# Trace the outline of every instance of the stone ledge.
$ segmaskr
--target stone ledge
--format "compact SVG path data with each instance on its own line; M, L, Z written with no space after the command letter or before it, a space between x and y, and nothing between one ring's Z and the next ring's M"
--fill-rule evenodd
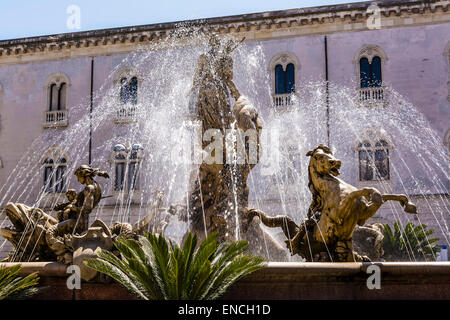
M369 290L366 285L367 278L371 275L366 273L367 268L371 263L296 263L270 262L267 267L244 278L227 291L223 298L231 300L253 300L264 299L269 300L284 299L289 300L320 299L450 299L450 262L381 262L373 263L381 267L381 290ZM40 284L48 288L34 299L64 299L87 300L103 299L107 300L122 299L135 299L124 288L114 282L108 283L83 282L80 290L71 291L66 288L66 266L53 262L35 262L31 263L22 263L22 274L27 274L38 271L41 277ZM6 263L7 267L18 263Z

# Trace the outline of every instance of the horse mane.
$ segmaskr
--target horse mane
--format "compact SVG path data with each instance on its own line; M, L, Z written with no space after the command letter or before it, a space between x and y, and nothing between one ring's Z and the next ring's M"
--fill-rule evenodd
M308 168L308 186L312 195L312 201L308 210L308 217L314 216L313 215L317 212L321 212L323 208L323 200L319 192L314 186L311 175L311 165L312 159L309 161ZM333 154L331 150L328 146L321 144L312 150L307 152L306 156L308 156L312 158L316 152L320 150L321 150L325 153L329 154Z

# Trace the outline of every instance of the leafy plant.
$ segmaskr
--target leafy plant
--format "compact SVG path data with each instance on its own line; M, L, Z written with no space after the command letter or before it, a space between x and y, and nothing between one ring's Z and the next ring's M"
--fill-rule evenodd
M38 288L33 287L38 284L39 276L35 273L30 274L23 278L23 277L18 276L18 272L23 268L19 265L9 268L0 265L0 300L7 299L22 299L27 298L33 295L38 292Z
M240 241L217 244L217 233L211 234L197 246L197 235L188 234L181 248L161 235L147 233L136 240L119 237L114 244L120 253L120 259L108 251L101 251L96 259L89 259L84 263L89 267L105 274L116 280L141 299L156 300L169 300L188 299L192 300L211 299L218 299L231 285L244 276L264 267L264 259L260 257L254 257L243 254L248 247L247 241Z
M402 231L400 223L396 221L393 226L393 230L388 224L384 224L384 236L383 243L384 257L388 260L408 261L413 260L436 260L436 254L441 250L437 245L439 238L430 238L428 237L434 233L434 230L430 229L429 230L425 224L414 226L412 222L407 223Z

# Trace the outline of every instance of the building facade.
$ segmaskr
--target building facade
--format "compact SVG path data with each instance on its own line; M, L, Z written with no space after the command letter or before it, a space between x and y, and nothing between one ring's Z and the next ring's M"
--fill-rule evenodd
M449 166L450 130L450 1L376 1L375 9L367 2L215 18L183 23L205 31L246 40L235 54L235 81L242 94L247 94L258 108L267 128L279 128L282 169L267 173L260 165L249 183L254 190L250 196L251 204L272 214L286 213L299 219L306 213L309 197L307 189L297 189L297 183L305 184L307 159L304 151L319 143L328 143L343 162L342 178L356 186L374 186L385 192L407 193L419 207L420 219L408 217L396 205L386 205L373 217L372 222L410 221L424 223L434 229L442 245L448 245L450 238ZM178 22L0 41L0 140L1 144L0 195L2 208L9 201L26 203L50 210L56 202L65 201L64 192L69 188L81 189L72 177L74 169L81 164L90 163L111 173L109 181L99 179L108 197L94 214L109 224L117 220L135 222L149 211L153 197L162 188L172 201L183 201L183 190L173 190L173 186L187 186L186 175L170 177L160 173L190 169L173 167L161 170L160 142L170 138L175 132L162 133L158 129L172 123L170 110L178 108L172 96L182 99L191 84L193 68L178 69L178 79L169 66L182 56L186 67L195 65L197 54L206 48L190 49L190 41L180 40L179 48L168 48L166 39L180 28ZM5 256L11 247L0 239L0 259ZM152 126L149 119L159 119ZM0 223L7 224L2 217Z

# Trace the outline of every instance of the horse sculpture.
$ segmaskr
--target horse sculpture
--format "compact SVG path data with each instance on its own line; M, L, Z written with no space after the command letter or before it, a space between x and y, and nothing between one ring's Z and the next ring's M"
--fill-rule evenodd
M362 226L368 219L374 215L383 203L389 200L397 201L403 206L405 213L416 214L416 206L410 202L405 195L387 194L381 194L376 188L366 188L358 189L338 178L341 161L335 158L331 150L326 145L320 145L306 154L310 159L308 170L308 185L312 195L312 201L307 214L307 219L298 226L289 216L282 216L270 217L260 210L252 209L248 211L248 218L250 222L255 216L259 216L263 224L270 227L281 227L287 239L286 244L292 255L298 254L308 261L328 261L345 262L364 261L369 259L356 254L353 249L352 238L356 225Z

